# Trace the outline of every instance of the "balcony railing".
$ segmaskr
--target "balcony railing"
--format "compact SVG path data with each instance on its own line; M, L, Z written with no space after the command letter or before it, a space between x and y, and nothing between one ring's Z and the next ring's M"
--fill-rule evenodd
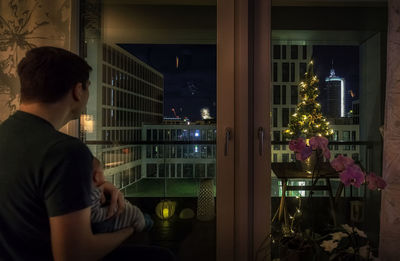
M101 160L104 166L106 179L111 182L128 196L135 197L197 197L199 184L203 179L215 179L216 175L216 141L193 140L188 141L145 141L123 142L101 141L86 141L93 154Z
M331 153L331 160L340 153L351 158L367 172L374 170L374 153L380 153L375 149L379 144L378 142L364 141L330 141L329 146ZM295 162L295 154L289 150L288 143L287 141L271 141L271 162ZM311 180L305 179L292 179L287 182L289 186L299 187L298 191L288 191L286 196L308 196L310 192L300 189L303 186L311 186ZM365 197L366 186L365 185L358 189L351 186L344 189L341 196L360 197ZM280 197L282 194L282 183L272 172L271 189L271 196ZM340 183L340 179L332 179L332 190L335 192ZM329 196L327 191L314 191L314 196L323 197ZM325 186L325 180L321 180L315 185L320 186Z
M181 197L197 197L199 182L204 179L216 179L216 140L144 141L101 141L87 140L86 143L92 151L104 164L106 179L110 181L128 196L137 197L162 197L166 196ZM340 153L354 158L365 170L370 171L373 166L374 149L377 143L364 141L348 142L330 141L332 157ZM271 162L290 162L295 160L294 155L288 148L288 142L282 141L271 141ZM280 197L282 192L280 180L272 173L271 190L271 196ZM363 189L355 189L351 187L344 190L343 196L361 196L365 194ZM308 186L310 181L304 180L289 180L289 186ZM307 196L308 191L290 191L288 196ZM333 180L332 185L334 191L339 184L340 180ZM327 196L325 191L316 192L315 196ZM324 181L320 181L322 186Z

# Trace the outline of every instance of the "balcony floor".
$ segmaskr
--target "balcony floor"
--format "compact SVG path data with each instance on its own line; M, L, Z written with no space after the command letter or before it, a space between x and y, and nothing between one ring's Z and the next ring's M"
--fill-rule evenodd
M125 242L124 245L154 245L169 248L176 256L178 261L205 261L203 260L214 261L216 256L215 235L215 220L206 222L199 221L195 219L187 220L179 219L176 214L171 220L163 221L154 216L153 219L155 222L153 229L149 232L136 233Z
M161 178L144 178L133 184L126 187L125 192L126 197L197 197L199 185L202 179L196 178L169 178L165 179ZM215 184L214 186L214 196L215 194Z

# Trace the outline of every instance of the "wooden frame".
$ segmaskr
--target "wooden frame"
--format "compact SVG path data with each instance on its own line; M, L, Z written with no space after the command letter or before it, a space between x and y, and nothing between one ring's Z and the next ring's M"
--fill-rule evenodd
M217 206L217 260L263 260L268 259L268 254L260 250L268 237L270 229L270 154L269 113L270 59L269 55L270 43L270 0L257 1L251 0L219 0L217 6L217 109ZM226 129L232 129L232 140L226 140ZM261 127L264 132L262 144L258 132ZM224 148L228 143L228 149Z
M271 151L270 128L270 100L271 78L270 74L271 70L271 59L270 55L271 43L271 0L255 1L254 8L254 42L253 46L254 50L253 74L254 80L254 96L253 113L254 117L253 128L253 135L258 135L259 128L263 128L264 132L263 153L260 155L257 144L258 136L254 140L253 155L254 153L253 163L254 167L253 186L253 206L254 204L253 217L253 260L269 260L269 254L270 249L269 240L271 217Z
M225 156L225 138L228 128L232 129L234 125L234 65L234 5L232 0L218 0L217 3L217 167L216 218L217 216L216 243L216 250L217 260L221 261L226 260L234 260L234 198L234 178L235 174L234 163L234 142L228 140L228 147Z

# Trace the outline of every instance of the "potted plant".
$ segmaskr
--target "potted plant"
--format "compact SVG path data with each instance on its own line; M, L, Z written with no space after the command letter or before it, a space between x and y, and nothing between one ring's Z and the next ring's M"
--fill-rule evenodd
M349 226L347 223L329 230L327 234L318 239L319 245L323 251L319 251L319 256L317 257L321 260L344 261L361 261L374 260L375 258L372 254L371 244L367 237L366 233L356 227Z
M322 236L310 237L319 247L315 251L313 260L334 260L338 261L347 260L374 260L371 251L371 245L365 233L357 228L344 224L333 228ZM330 162L331 167L339 173L340 181L346 186L353 186L357 188L366 183L369 190L380 190L386 188L386 182L379 176L372 172L367 173L357 164L351 158L341 155L339 155ZM302 138L290 141L289 148L296 153L297 160L305 160L310 156L312 151L318 150L328 161L330 157L330 153L328 147L328 140L324 137L320 136L310 137L308 145ZM318 168L319 161L317 161L314 170ZM355 219L361 217L357 216L351 217Z

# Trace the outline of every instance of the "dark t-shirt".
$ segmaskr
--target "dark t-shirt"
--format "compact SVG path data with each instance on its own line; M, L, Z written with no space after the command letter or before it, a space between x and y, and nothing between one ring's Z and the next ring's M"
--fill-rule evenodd
M91 203L90 198L91 189L92 155L86 145L77 139L57 131L50 123L43 119L28 113L18 111L0 125L0 260L52 260L49 217L58 216L89 207Z

